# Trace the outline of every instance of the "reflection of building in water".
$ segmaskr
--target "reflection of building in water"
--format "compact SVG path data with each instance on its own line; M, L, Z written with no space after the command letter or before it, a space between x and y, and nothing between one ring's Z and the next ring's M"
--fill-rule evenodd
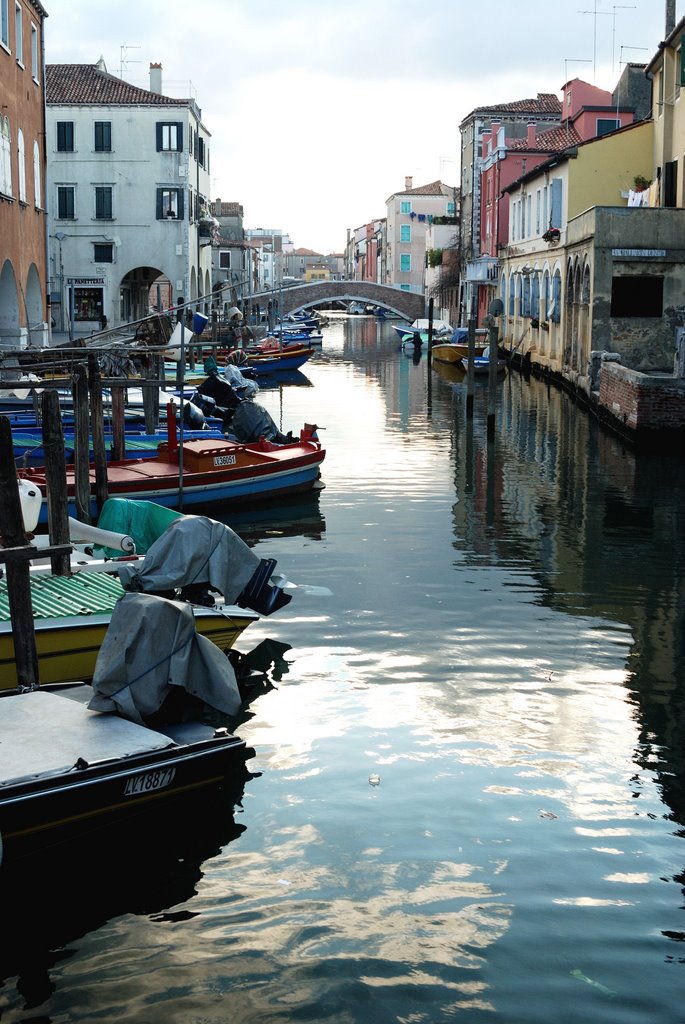
M591 628L604 629L606 622L628 627L633 642L626 649L626 666L646 749L638 757L663 744L659 758L666 769L664 787L680 820L685 822L685 760L682 749L685 700L685 464L675 458L647 456L631 450L579 412L569 396L536 380L526 381L514 372L501 386L493 464L487 449L484 408L477 405L471 442L466 417L460 417L455 438L456 487L460 500L455 507L457 546L478 558L489 553L494 564L527 564L527 571L540 582L543 603L566 614L590 619ZM488 494L495 509L488 521Z

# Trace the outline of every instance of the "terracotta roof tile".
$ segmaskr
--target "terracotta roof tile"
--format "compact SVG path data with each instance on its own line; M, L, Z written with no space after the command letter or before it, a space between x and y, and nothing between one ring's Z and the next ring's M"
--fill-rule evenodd
M46 64L46 103L54 105L89 104L96 105L114 105L187 106L189 100L171 98L136 87L100 69L95 65L69 64Z
M573 125L569 123L564 124L547 130L537 135L534 145L530 147L526 139L519 139L512 142L507 146L510 151L523 151L553 153L579 144L583 140Z
M487 113L495 114L500 113L525 114L532 116L540 116L554 114L561 115L562 103L555 94L539 93L536 98L528 98L515 101L475 108L460 124L465 124L474 114Z

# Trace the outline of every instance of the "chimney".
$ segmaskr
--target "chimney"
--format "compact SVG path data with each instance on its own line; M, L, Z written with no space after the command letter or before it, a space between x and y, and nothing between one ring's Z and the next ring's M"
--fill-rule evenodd
M666 0L665 36L665 40L668 38L675 28L676 0Z
M533 149L536 145L536 124L533 122L527 124L527 147Z
M405 190L409 190L412 189L413 185L413 180L412 176L405 176Z
M149 68L150 90L152 92L161 95L162 93L162 63L150 63Z

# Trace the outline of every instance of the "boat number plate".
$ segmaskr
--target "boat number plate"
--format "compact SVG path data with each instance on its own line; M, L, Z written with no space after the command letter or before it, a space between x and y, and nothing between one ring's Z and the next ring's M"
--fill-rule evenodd
M216 456L214 459L214 465L218 467L221 466L228 466L236 464L236 455L226 455L224 456Z
M176 768L169 768L134 776L127 779L125 787L125 795L130 796L137 795L158 790L169 786L175 777Z

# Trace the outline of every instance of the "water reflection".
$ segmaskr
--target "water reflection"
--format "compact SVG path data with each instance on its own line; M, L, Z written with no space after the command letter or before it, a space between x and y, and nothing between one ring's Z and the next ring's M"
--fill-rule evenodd
M206 790L140 816L101 826L71 842L47 845L18 863L3 866L0 882L4 938L0 955L0 980L3 984L0 1006L8 1011L18 1000L25 1011L39 1008L58 988L56 977L62 974L69 959L79 960L82 938L114 920L126 921L129 915L147 917L159 923L192 919L191 905L205 870L205 862L218 855L244 832L245 826L236 819L236 810L241 811L245 784L253 777L246 771L223 787ZM169 909L177 906L185 907L177 913Z

